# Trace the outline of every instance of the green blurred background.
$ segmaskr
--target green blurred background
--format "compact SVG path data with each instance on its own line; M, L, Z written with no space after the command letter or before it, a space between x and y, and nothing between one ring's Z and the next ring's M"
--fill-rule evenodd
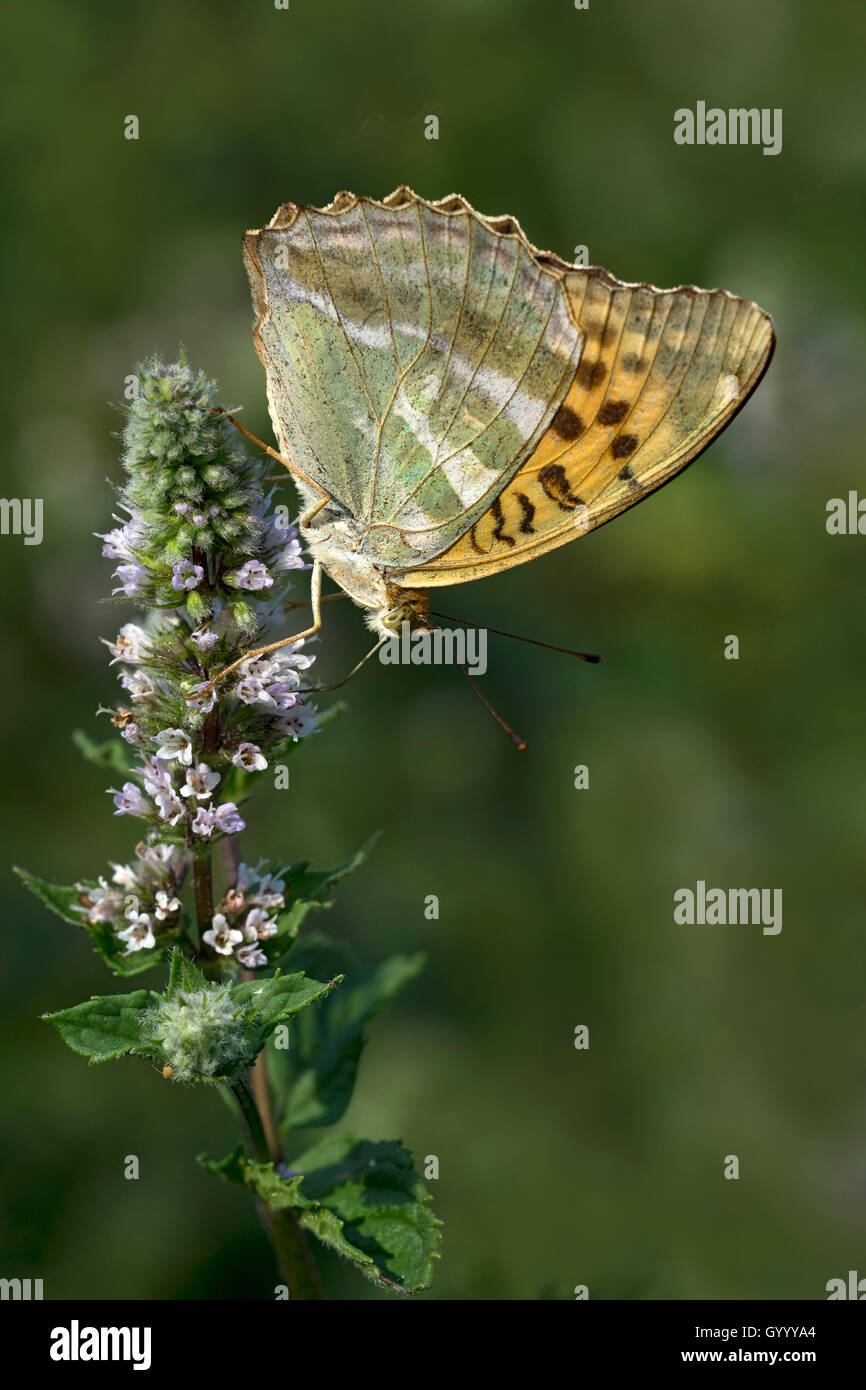
M577 242L622 279L727 286L773 312L780 343L765 384L723 438L676 484L585 541L508 574L448 593L446 611L605 654L598 669L493 638L485 690L530 743L517 755L454 670L369 668L346 692L350 711L293 759L291 793L264 792L252 806L245 854L339 862L377 827L385 831L369 866L345 883L327 922L372 962L394 950L426 949L430 966L373 1032L347 1125L441 1159L434 1197L447 1230L433 1298L568 1298L584 1282L593 1298L823 1298L826 1280L866 1266L866 1057L864 1051L863 538L827 536L824 507L863 479L864 265L863 7L853 3L596 0L582 13L565 0L440 0L433 6L317 0L109 4L44 1L5 20L4 411L5 495L45 498L44 545L3 537L4 859L65 883L129 855L135 827L111 816L101 773L78 760L69 731L107 732L93 714L116 690L97 637L115 633L118 613L101 606L111 572L91 534L109 525L123 379L146 354L186 347L258 434L270 437L239 240L286 199L323 204L343 187L381 197L404 180L430 199L459 190L484 212L516 214L533 242L570 257ZM43 911L7 874L3 941L3 1275L44 1277L46 1297L269 1298L275 1279L269 1251L248 1202L195 1167L196 1151L223 1152L235 1142L231 1117L212 1094L170 1086L141 1063L86 1069L38 1015L115 986L75 931ZM674 925L673 892L697 881L784 889L784 930ZM676 147L672 113L696 103L784 108L784 149ZM337 679L368 646L359 613L329 609L320 669ZM327 1266L334 1296L380 1297L350 1270ZM141 1181L121 1179L127 1153L142 1158ZM590 765L590 790L572 789L576 763ZM740 661L722 659L726 634L740 636ZM729 1153L740 1156L740 1181L721 1177ZM590 1051L572 1047L579 1023L590 1026ZM139 142L122 138L129 113L140 117ZM440 895L440 921L423 916L427 894ZM439 141L424 139L425 115L439 116Z

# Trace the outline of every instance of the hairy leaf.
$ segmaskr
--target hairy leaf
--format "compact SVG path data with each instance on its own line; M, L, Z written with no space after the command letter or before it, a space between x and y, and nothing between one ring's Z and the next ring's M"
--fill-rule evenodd
M88 1057L91 1064L103 1062L141 1051L148 1053L150 1049L142 1047L139 1021L143 1012L159 1000L153 991L141 989L125 995L97 996L70 1008L42 1016L56 1027L62 1038L73 1051Z

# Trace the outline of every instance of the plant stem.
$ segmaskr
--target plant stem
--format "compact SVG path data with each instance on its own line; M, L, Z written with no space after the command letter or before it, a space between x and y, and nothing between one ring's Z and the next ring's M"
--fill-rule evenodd
M213 894L211 856L209 852L202 856L196 856L194 863L194 882L196 914L199 942L205 931L211 929L213 914Z
M260 1217L273 1247L279 1267L291 1298L301 1300L321 1300L325 1297L316 1265L305 1235L292 1210L272 1211L260 1200L258 1206ZM231 1087L238 1105L246 1139L252 1152L259 1162L267 1162L269 1154L269 1146L264 1125L253 1095L245 1080L241 1079Z

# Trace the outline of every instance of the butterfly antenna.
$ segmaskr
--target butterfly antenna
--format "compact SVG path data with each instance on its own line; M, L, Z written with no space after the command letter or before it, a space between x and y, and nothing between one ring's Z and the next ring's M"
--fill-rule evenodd
M342 681L334 684L317 686L297 691L299 695L328 692L341 688L379 651L389 638L384 638L361 659Z
M525 750L527 746L526 741L510 727L486 697L465 666L459 667L466 676L479 698L496 721L508 736L519 751Z
M598 664L602 659L600 655L582 652L527 637L491 627L478 625L467 620L440 613L431 613L431 616L462 624L462 625L491 633L560 653L567 654L592 664Z

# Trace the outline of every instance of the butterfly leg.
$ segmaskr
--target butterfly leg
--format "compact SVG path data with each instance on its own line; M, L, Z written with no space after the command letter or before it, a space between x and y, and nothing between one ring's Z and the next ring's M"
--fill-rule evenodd
M322 505L331 500L330 494L298 467L248 431L222 406L212 407L212 413L221 414L237 429L240 434L260 448L290 472L294 474L318 492L323 495Z
M229 674L242 666L248 661L255 660L268 653L296 643L318 632L321 626L321 564L314 560L311 583L312 625L302 631L291 636L249 651L221 671L204 687L189 698L198 700Z

